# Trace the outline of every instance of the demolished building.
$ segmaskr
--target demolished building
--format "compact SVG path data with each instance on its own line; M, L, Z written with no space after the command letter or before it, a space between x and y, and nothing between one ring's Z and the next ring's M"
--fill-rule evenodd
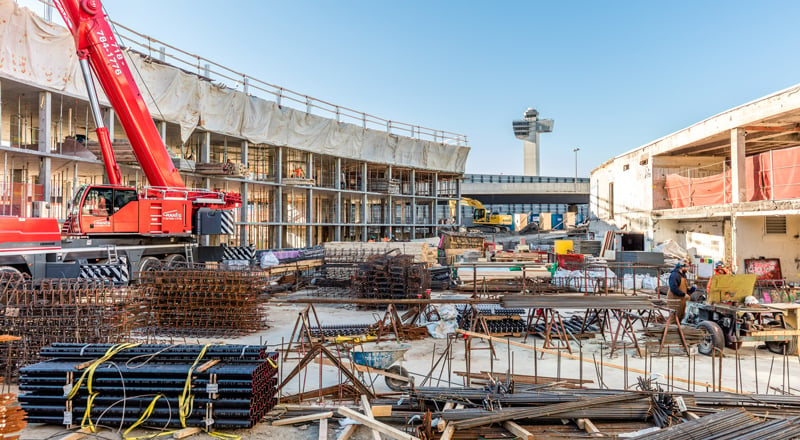
M645 250L670 239L698 256L726 262L738 273L764 270L765 266L782 271L781 277L790 282L799 281L800 253L800 158L800 85L796 85L721 113L609 160L591 172L590 230L597 234L616 229L644 234Z

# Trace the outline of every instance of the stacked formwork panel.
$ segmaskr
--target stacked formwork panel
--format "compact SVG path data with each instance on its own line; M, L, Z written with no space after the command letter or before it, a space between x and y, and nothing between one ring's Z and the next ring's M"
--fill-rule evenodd
M90 426L94 425L129 426L142 419L146 426L165 428L196 427L209 428L248 428L259 422L276 404L276 352L266 352L265 347L234 345L100 345L56 344L44 349L40 355L54 359L26 367L21 371L19 400L31 423Z
M259 296L268 284L268 279L263 271L237 270L218 270L207 268L190 268L179 270L163 270L141 273L139 279L139 288L148 327L143 330L149 335L176 335L198 337L218 337L237 336L253 332L263 328L264 313Z

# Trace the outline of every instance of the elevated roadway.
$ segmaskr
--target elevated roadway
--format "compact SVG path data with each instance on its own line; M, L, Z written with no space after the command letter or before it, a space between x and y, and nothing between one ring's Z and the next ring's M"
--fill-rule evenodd
M496 175L490 174L464 174L461 191L462 196L476 199L486 204L507 204L530 203L553 204L589 204L590 184L588 178L529 176Z

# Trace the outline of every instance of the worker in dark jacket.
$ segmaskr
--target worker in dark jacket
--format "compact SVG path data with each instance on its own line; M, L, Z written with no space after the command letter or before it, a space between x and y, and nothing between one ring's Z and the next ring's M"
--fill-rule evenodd
M676 265L675 268L671 271L669 279L669 291L667 297L667 303L670 308L675 311L679 321L683 321L687 302L691 295L695 290L695 286L689 287L686 273L688 270L688 262L682 261Z

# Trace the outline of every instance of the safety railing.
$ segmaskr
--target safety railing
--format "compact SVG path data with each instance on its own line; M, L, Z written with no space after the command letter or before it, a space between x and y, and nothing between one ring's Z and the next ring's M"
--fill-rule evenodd
M309 96L259 79L227 67L203 57L183 50L143 34L116 22L112 22L120 40L120 44L142 55L148 59L161 61L191 72L211 81L251 95L273 100L279 105L286 105L310 113L316 109L322 116L341 122L355 123L365 128L385 130L386 132L450 145L467 146L467 136L449 131L441 130L390 120Z
M800 147L778 149L746 157L742 177L743 196L738 202L749 202L769 200L786 200L800 198ZM701 166L683 169L678 173L667 174L664 185L671 208L679 208L698 206L708 206L733 203L733 188L731 163L721 161Z
M589 178L558 177L538 176L504 175L486 174L464 174L463 183L574 183L589 184Z

